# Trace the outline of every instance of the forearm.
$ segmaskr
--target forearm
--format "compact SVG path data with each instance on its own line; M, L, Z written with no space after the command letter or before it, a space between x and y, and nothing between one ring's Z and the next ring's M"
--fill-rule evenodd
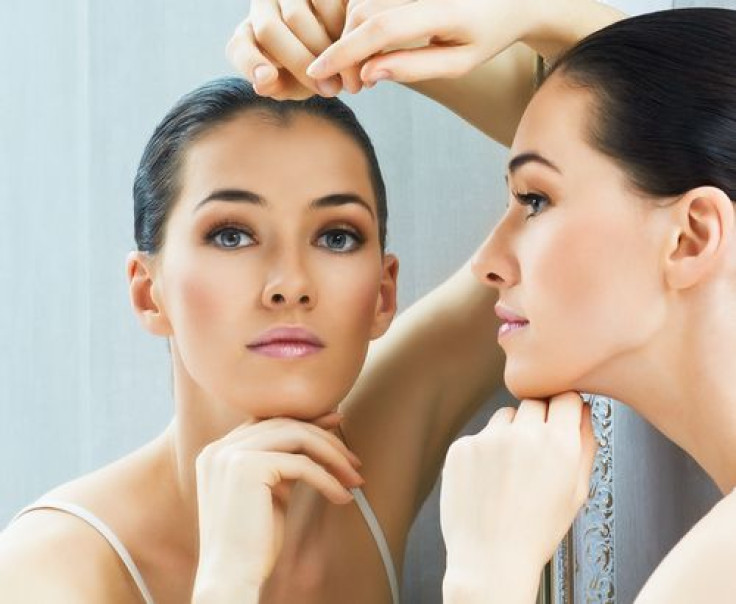
M535 90L537 54L550 61L588 35L622 18L623 14L614 8L588 0L582 1L574 0L566 2L549 2L549 11L538 16L519 36L519 42L459 78L429 80L407 84L411 88L440 103L501 144L510 145L523 112Z
M503 569L499 566L474 573L448 565L443 582L443 604L534 604L537 599L540 575L523 568L509 569Z

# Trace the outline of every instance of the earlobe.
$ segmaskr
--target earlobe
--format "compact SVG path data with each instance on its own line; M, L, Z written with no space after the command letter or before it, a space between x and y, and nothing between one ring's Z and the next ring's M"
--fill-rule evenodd
M155 273L151 256L143 252L131 252L128 256L126 267L131 305L141 324L146 330L155 335L164 336L171 336L171 328L160 300L157 299Z
M385 333L388 329L395 315L397 307L397 283L399 263L397 258L391 254L385 254L383 261L383 271L379 295L377 302L373 328L371 332L371 339L376 339Z
M734 212L733 203L721 189L708 186L691 190L678 201L675 207L676 230L666 263L666 275L669 285L674 289L685 289L695 286L711 275L721 262L733 236Z

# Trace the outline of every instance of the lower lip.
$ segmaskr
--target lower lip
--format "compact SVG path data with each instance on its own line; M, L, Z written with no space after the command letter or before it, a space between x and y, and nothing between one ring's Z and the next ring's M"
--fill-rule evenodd
M275 342L256 346L249 346L248 349L256 353L267 357L288 359L295 358L301 358L315 354L320 351L323 347L305 342Z
M499 328L498 333L498 337L500 338L515 332L527 326L528 322L506 322L502 324Z

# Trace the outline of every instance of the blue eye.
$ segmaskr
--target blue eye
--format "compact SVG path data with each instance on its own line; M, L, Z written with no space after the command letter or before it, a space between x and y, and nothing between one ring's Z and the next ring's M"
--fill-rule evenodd
M514 193L514 196L519 204L530 209L526 219L536 216L549 206L549 199L542 195L534 193Z
M333 229L323 233L318 237L317 242L318 246L326 248L331 251L342 253L353 251L357 249L363 242L361 237L357 234L344 229Z
M236 249L252 245L255 242L251 234L241 229L233 227L225 227L212 232L207 238L219 247L227 249Z

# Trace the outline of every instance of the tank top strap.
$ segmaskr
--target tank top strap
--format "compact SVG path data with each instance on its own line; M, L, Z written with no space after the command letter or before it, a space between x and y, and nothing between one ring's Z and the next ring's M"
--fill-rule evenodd
M399 587L397 574L391 553L384 533L374 512L361 488L357 487L351 489L354 499L364 518L375 541L382 559L388 579L392 597L393 604L399 604Z
M58 500L42 499L24 508L13 517L11 524L21 516L35 510L49 509L63 512L76 517L85 522L92 527L109 543L129 572L146 604L155 604L139 570L127 549L109 526L88 510L76 504Z

